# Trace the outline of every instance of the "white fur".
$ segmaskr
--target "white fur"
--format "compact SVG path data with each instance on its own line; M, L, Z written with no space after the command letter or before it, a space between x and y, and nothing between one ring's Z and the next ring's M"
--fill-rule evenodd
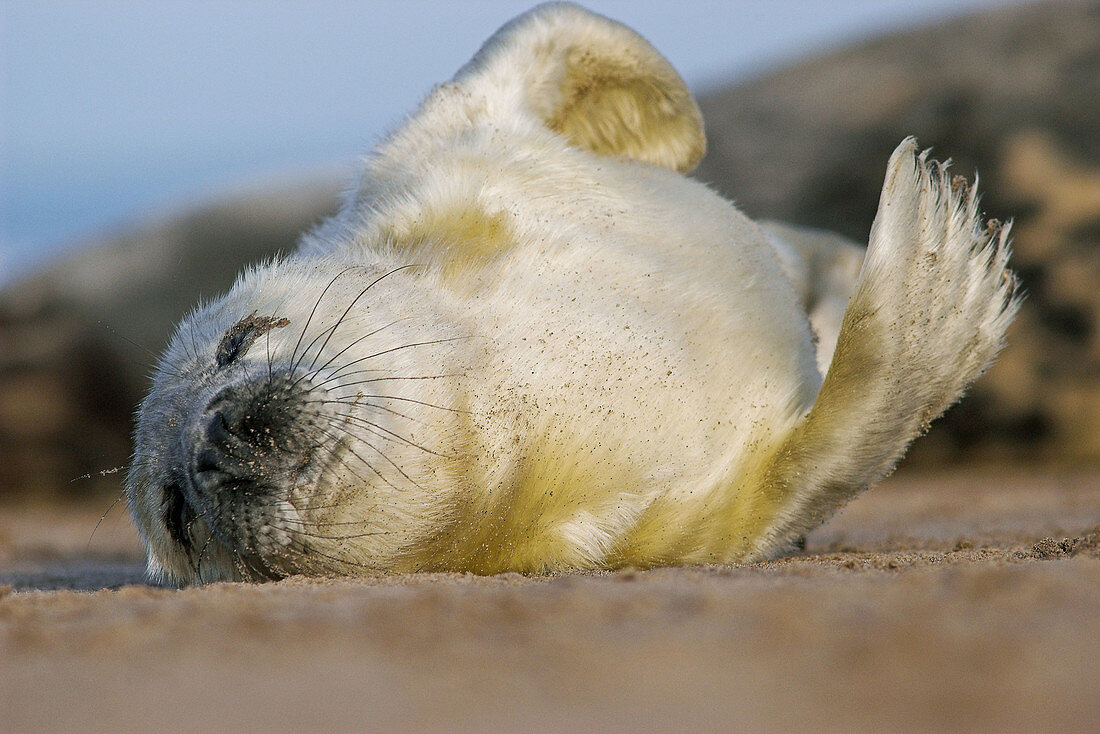
M761 221L760 225L775 249L783 269L793 284L807 313L817 341L816 359L820 372L824 374L830 364L849 299L852 294L865 253L865 249L837 234L771 221Z
M701 156L698 111L680 80L649 44L621 25L564 3L539 7L504 27L452 81L439 87L366 161L363 177L338 216L304 239L299 255L246 272L226 297L196 311L178 330L140 414L128 499L155 574L189 582L246 576L239 557L207 528L205 514L190 529L204 557L184 554L165 533L163 488L167 477L186 470L191 435L212 396L228 383L296 362L317 367L329 393L358 403L344 411L375 426L320 476L298 485L273 513L269 565L283 573L343 573L437 569L534 572L620 566L734 561L773 556L891 468L910 441L990 363L1014 311L1006 232L982 233L974 198L954 192L909 139L893 155L869 247L823 388L807 314L792 283L808 250L788 247L702 185L681 175ZM290 319L290 326L266 332L232 371L212 368L212 353L225 331L252 311ZM340 435L330 415L321 419L322 440L335 444ZM377 371L353 375L339 366L352 360ZM660 107L659 116L635 109L635 103ZM393 383L354 384L366 375ZM836 285L823 296L836 310Z

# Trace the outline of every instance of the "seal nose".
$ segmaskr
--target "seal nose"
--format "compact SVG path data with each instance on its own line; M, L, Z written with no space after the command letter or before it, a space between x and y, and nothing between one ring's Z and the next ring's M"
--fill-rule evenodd
M224 390L212 401L202 427L202 442L195 456L195 469L199 472L218 471L235 474L239 469L276 448L275 437L280 434L277 421L280 417L285 420L288 416L278 414L286 412L272 406L270 395L258 394L253 390L243 388Z
M229 481L237 485L251 481L261 481L281 469L298 464L309 451L301 428L303 398L310 388L284 376L264 377L224 387L209 403L200 424L199 440L193 455L193 470L197 476L220 484Z
M208 407L208 416L204 429L206 441L216 446L230 447L243 442L254 448L274 448L277 437L285 433L296 417L302 393L293 382L279 378L265 379L256 383L250 382L227 387L217 394Z
M203 435L204 439L203 447L196 454L195 468L198 473L224 470L225 459L231 450L234 439L222 412L216 410L206 422Z

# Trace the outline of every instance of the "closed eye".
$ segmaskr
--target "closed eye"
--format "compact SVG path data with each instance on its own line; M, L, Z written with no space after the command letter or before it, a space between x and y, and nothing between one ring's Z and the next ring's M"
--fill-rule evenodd
M258 317L255 310L250 315L242 319L225 333L219 343L215 353L215 360L218 367L223 368L232 363L247 351L250 346L262 335L275 328L283 328L291 322L285 318L277 318L273 316Z

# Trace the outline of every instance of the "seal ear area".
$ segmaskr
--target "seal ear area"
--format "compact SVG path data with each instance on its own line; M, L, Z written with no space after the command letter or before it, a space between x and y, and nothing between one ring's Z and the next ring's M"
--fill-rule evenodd
M502 27L455 77L455 83L472 91L482 91L490 104L517 98L549 128L565 136L573 144L600 155L617 155L689 173L706 153L701 112L683 80L665 58L643 37L621 24L569 3L549 3L539 6Z

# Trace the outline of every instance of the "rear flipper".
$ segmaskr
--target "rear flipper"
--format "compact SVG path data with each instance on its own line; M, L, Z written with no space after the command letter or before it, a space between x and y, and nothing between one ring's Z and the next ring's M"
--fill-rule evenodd
M844 317L833 358L813 407L781 446L763 473L763 493L774 500L775 518L750 555L768 557L784 551L801 536L824 521L845 502L891 471L913 439L963 394L967 386L985 370L1002 347L1004 335L1018 307L1015 277L1006 267L1009 254L1008 227L993 220L984 226L978 213L976 192L960 177L948 181L945 166L917 152L915 139L907 138L892 154L866 256Z

